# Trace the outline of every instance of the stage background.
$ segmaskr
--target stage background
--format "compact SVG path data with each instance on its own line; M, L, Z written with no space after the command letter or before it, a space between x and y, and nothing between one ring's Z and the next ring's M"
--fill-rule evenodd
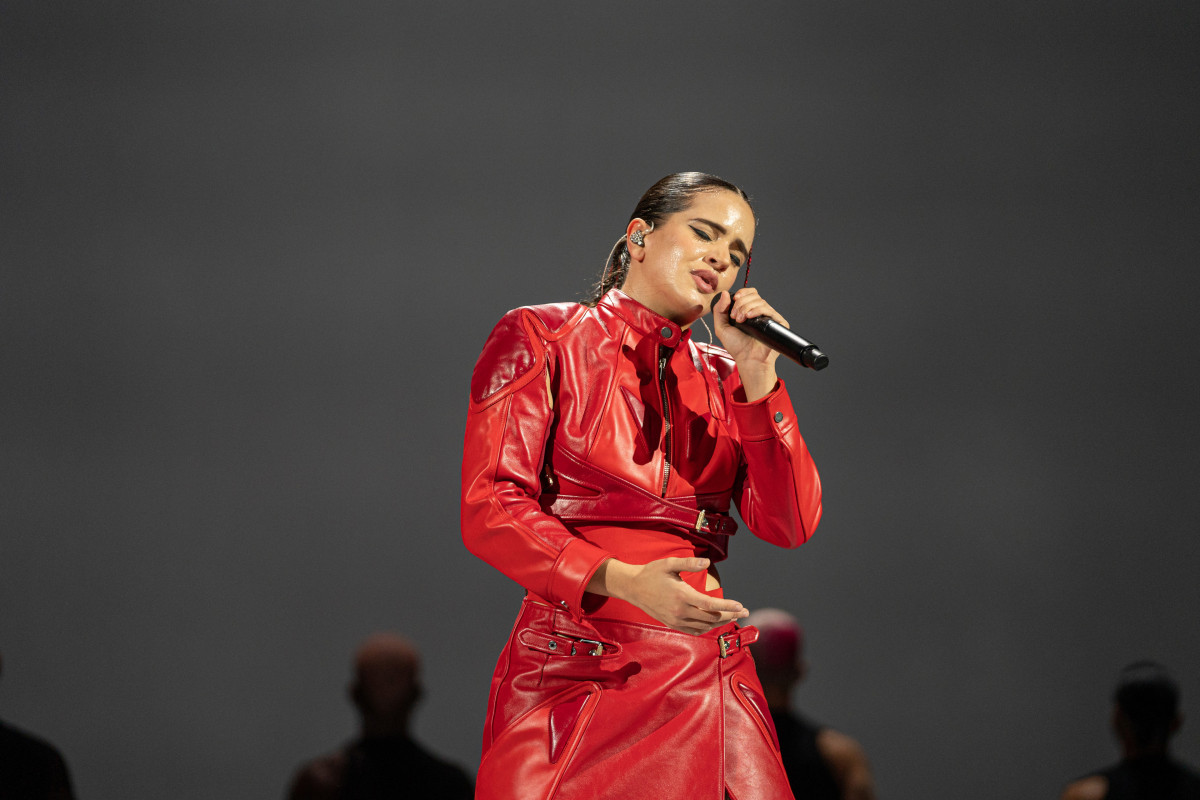
M748 187L760 218L753 283L832 359L822 374L781 366L825 484L825 519L811 544L783 553L739 532L723 575L731 598L794 611L807 627L812 668L798 705L864 743L883 797L1055 797L1065 781L1117 757L1107 726L1109 690L1121 665L1144 656L1162 660L1180 676L1186 709L1200 710L1197 373L1200 206L1199 8L1193 3L673 3L61 2L4 2L0 30L0 359L0 493L0 715L57 743L83 799L281 797L296 765L351 736L355 721L344 694L353 647L374 630L402 631L424 651L427 697L414 725L420 740L474 770L490 675L522 591L462 548L458 530L458 471L470 372L489 329L509 307L581 297L646 186L673 170L715 171ZM1200 763L1200 728L1188 724L1176 741L1179 754Z

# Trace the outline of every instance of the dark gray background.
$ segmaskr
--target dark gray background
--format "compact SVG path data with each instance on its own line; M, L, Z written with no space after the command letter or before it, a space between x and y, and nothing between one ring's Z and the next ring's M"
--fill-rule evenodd
M724 576L729 597L793 610L807 624L813 668L800 705L864 742L884 797L1054 797L1064 781L1116 756L1107 729L1107 695L1118 668L1137 657L1160 658L1180 674L1186 707L1200 708L1197 376L1200 223L1196 46L1200 19L1195 3L518 3L494 4L163 2L4 2L0 22L3 280L0 516L0 714L60 744L83 799L279 797L295 765L351 734L354 720L343 695L352 647L378 628L405 632L425 651L428 694L415 729L436 750L474 768L490 673L522 592L461 547L457 523L458 464L470 369L492 323L516 304L579 298L649 183L681 168L717 172L748 187L760 218L753 282L833 359L823 374L782 366L825 483L825 518L815 540L792 553L738 535ZM1200 725L1176 739L1181 755L1200 762Z

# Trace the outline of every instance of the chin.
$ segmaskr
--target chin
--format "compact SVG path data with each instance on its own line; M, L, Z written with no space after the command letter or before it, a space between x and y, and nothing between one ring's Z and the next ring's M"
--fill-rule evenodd
M707 307L702 304L692 307L677 315L673 320L683 328L688 327L702 317Z

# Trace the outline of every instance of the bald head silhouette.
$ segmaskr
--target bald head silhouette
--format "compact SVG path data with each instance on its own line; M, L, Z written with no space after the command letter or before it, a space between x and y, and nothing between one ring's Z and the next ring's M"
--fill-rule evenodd
M365 640L356 652L354 660L354 677L349 689L351 700L359 712L363 735L378 736L406 733L413 710L421 694L419 675L420 657L414 645L405 638L389 633L377 633Z
M420 797L429 800L468 800L474 795L470 776L459 767L438 757L412 738L407 731L414 708L422 694L419 652L409 640L392 633L375 633L358 647L353 660L353 677L347 690L360 718L360 735L333 752L306 762L296 773L288 793L289 800L337 800L348 797L367 799L373 798Z

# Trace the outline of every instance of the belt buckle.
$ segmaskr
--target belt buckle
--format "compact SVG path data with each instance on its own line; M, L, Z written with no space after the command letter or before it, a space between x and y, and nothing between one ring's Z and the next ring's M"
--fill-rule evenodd
M570 655L574 656L579 653L579 649L584 649L590 656L601 656L605 654L605 644L599 641L587 639L563 633L554 634L572 641ZM585 646L594 645L590 649ZM583 647L577 649L577 645Z
M706 523L706 512L704 509L700 509L695 526L695 532L702 532L703 527Z
M600 656L604 655L604 643L595 640L581 639L576 640L582 644L591 644L596 646L588 652L590 656Z
M740 647L740 631L731 631L730 633L724 634L718 637L718 644L720 653L719 657L723 659L727 657L731 649L736 649ZM734 637L731 644L730 640L725 637Z

